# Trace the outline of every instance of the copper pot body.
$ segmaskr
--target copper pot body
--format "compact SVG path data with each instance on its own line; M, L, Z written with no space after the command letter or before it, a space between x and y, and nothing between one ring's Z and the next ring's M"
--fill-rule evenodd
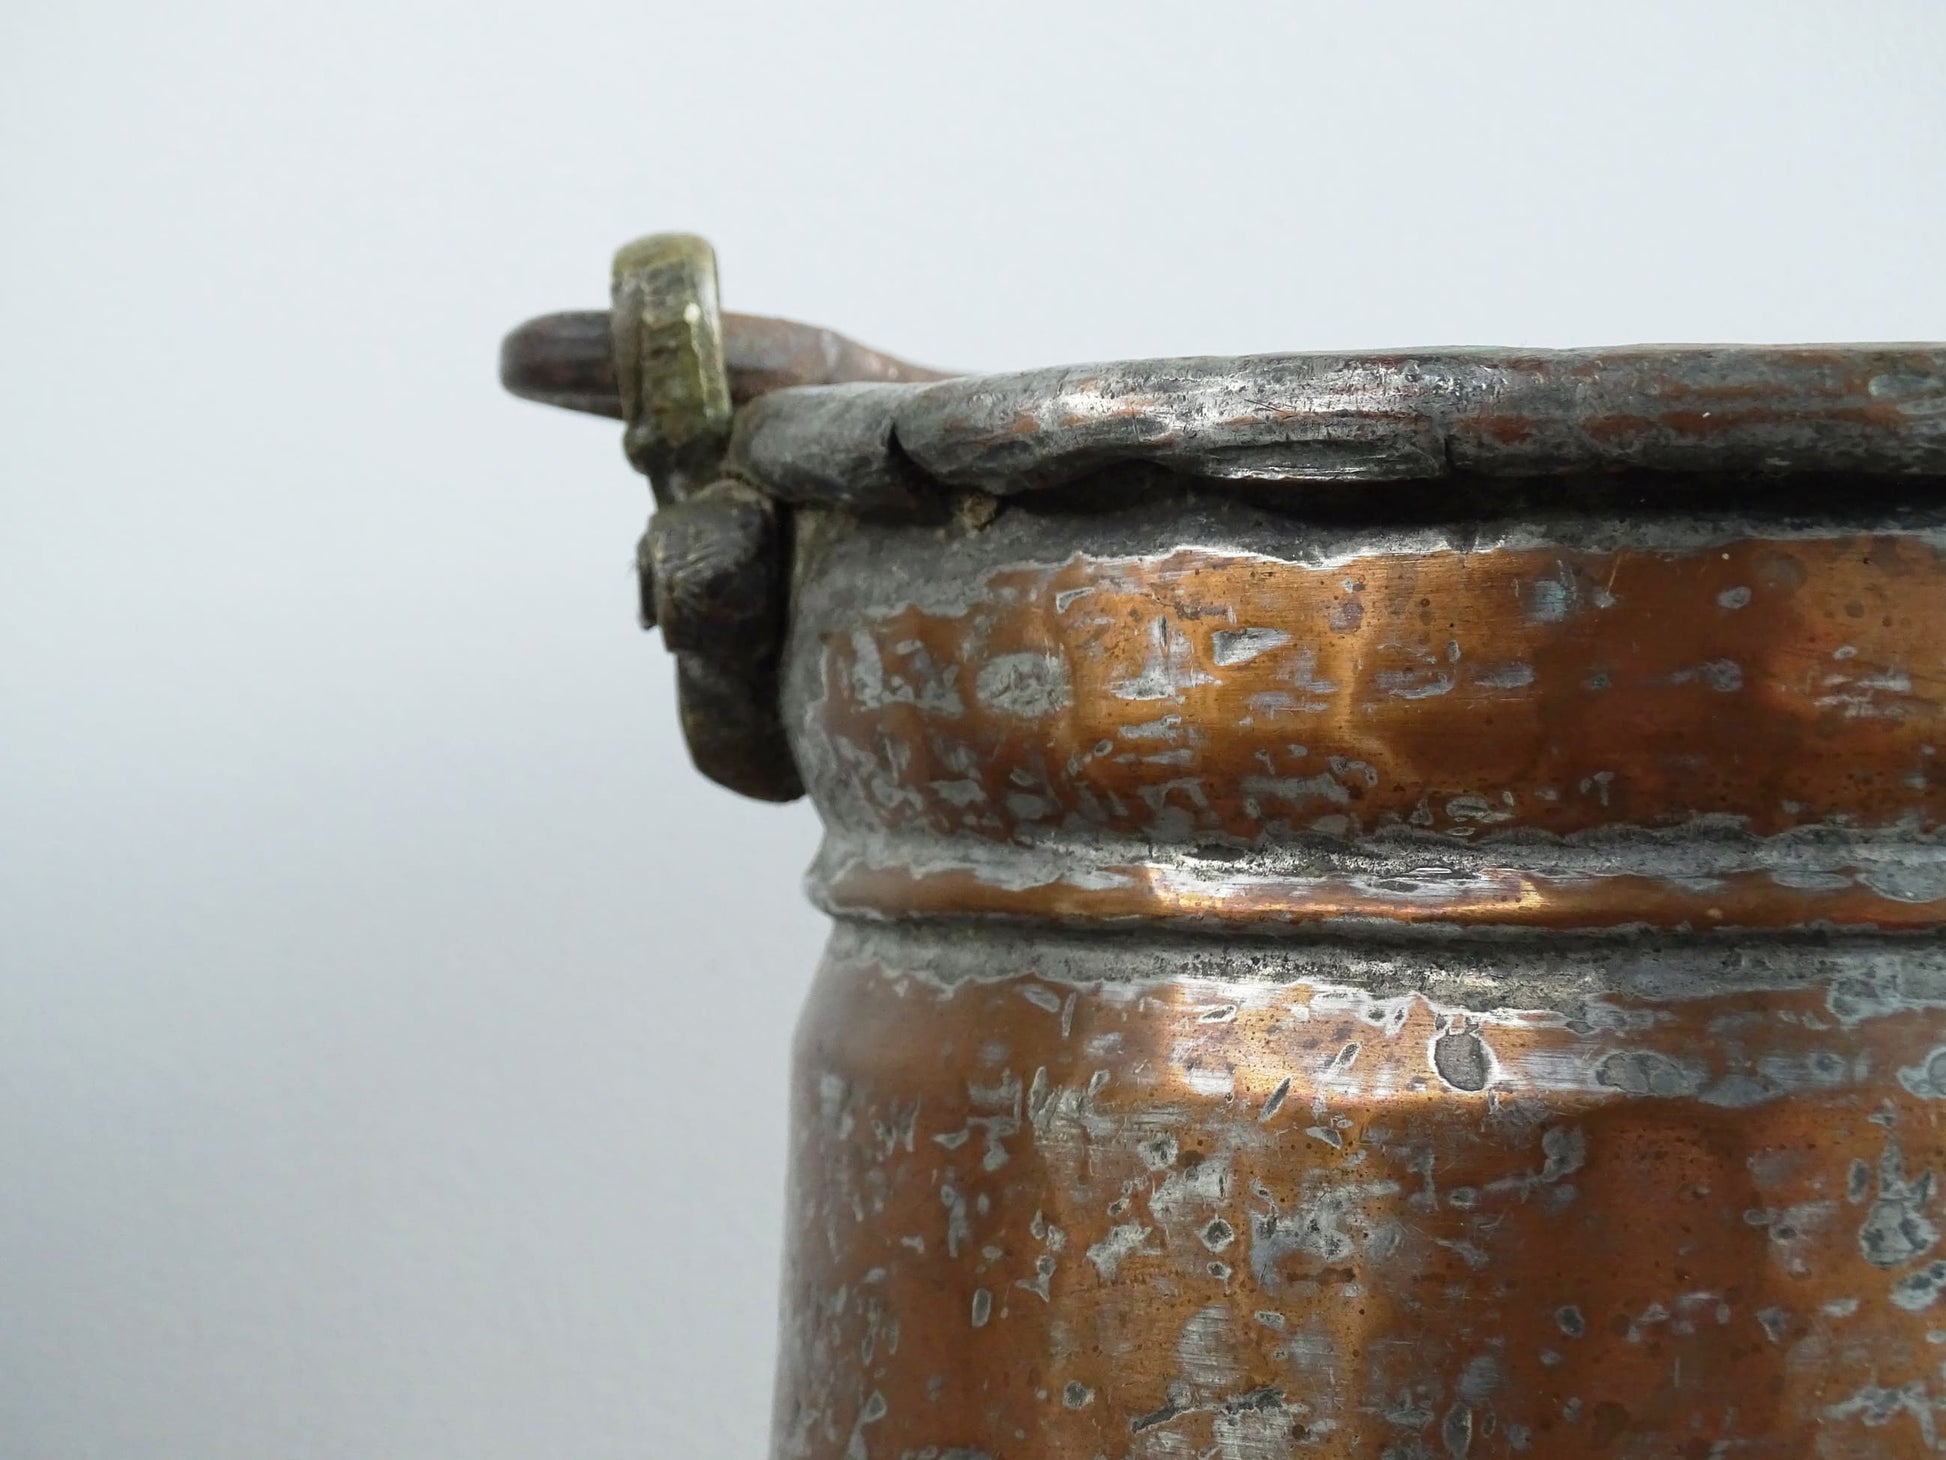
M1946 1274L1939 1111L1946 1108L1946 780L1939 772L1946 659L1946 345L1708 346L1198 357L944 378L804 326L719 315L708 245L661 234L619 252L610 314L540 319L509 336L502 372L517 393L618 416L660 503L639 555L644 612L676 653L684 735L700 770L748 796L814 799L827 832L809 887L836 922L798 1037L774 1460L1280 1460L1284 1457L1868 1457L1937 1455L1946 1444Z
M775 1455L780 1460L1108 1457L1873 1456L1933 1454L1946 1433L1946 1267L1938 1189L1946 1092L1946 866L1938 851L1946 529L1880 494L1827 490L1815 511L1548 510L1532 495L1456 524L1431 502L1382 522L1373 508L1307 516L1128 465L1093 480L1085 503L1050 497L927 524L799 512L782 699L797 766L828 827L811 890L837 921L798 1035Z

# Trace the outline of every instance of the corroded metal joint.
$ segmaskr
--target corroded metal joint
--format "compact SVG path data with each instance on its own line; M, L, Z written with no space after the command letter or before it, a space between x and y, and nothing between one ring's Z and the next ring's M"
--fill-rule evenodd
M681 722L694 760L712 779L762 800L790 800L803 793L780 718L778 667L784 625L786 540L785 510L745 483L718 481L655 512L639 553L646 603L651 605L666 647L677 656Z
M783 510L753 487L718 479L729 438L732 406L713 251L705 241L688 234L660 234L631 242L615 255L611 318L615 384L625 425L624 448L630 462L650 480L659 503L637 553L642 624L660 627L665 645L677 658L680 721L694 762L712 779L760 800L791 800L803 793L779 715L778 653L784 616L787 534L779 520Z
M944 376L866 348L829 330L720 310L715 255L707 242L690 234L655 234L628 244L614 256L611 310L539 316L509 334L501 350L501 378L511 392L532 400L623 420L625 456L650 482L660 506L637 547L638 619L644 629L661 627L666 646L677 655L681 723L693 760L706 775L737 792L764 800L794 800L803 790L780 719L778 661L789 579L791 470L772 468L762 490L752 488L731 434L738 406L794 386L930 381ZM846 491L855 506L908 512L919 506L898 466L882 461L889 433L864 452ZM834 464L823 460L808 467L818 480L829 476Z
M717 482L653 515L646 535L644 560L650 568L655 618L669 651L757 661L774 661L783 628L783 550L777 505L753 487L728 480Z

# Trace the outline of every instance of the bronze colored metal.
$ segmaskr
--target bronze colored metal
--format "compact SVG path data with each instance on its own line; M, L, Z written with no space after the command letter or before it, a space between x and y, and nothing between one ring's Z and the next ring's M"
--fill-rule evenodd
M792 386L864 382L930 381L948 378L947 374L895 359L830 330L769 317L723 312L721 316L722 346L733 404L743 404L764 393ZM610 311L567 311L537 317L510 331L502 343L500 381L511 394L545 404L621 420L624 411L615 376Z
M724 355L714 252L704 240L689 234L654 234L634 241L617 252L613 264L612 336L617 390L625 424L624 444L630 463L650 479L660 501L679 500L714 477L728 439L732 402Z
M725 481L661 511L649 536L657 612L688 671L775 662L769 701L751 679L720 705L684 689L692 743L769 703L775 761L736 761L721 779L787 774L814 799L827 831L809 886L837 922L798 1036L776 1460L1925 1456L1946 1446L1946 1248L1941 1241L1946 1085L1946 349L1873 346L1195 360L909 383L879 379L751 393L715 439Z

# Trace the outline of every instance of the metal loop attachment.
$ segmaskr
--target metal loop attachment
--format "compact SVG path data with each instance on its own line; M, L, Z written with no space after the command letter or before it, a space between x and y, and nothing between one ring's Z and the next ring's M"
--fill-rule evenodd
M641 238L619 249L613 263L611 327L616 381L625 424L624 447L630 463L649 478L659 501L677 501L713 479L727 443L732 414L731 388L726 367L714 252L706 241L692 234L664 233Z
M611 324L615 377L625 425L624 448L631 463L649 478L659 505L637 550L642 625L661 629L665 646L677 657L680 718L691 758L704 775L742 794L771 801L795 800L803 790L780 719L778 668L784 622L787 533L784 509L750 486L718 478L730 431L733 402L725 358L714 252L704 240L690 234L656 234L628 244L614 256Z

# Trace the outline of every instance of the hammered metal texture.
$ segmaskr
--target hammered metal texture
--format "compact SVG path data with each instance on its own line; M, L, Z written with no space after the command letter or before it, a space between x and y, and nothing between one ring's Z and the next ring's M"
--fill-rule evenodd
M1919 491L1890 504L1863 483L1794 513L1537 507L1418 522L1327 520L1131 470L1098 478L1089 497L928 527L801 511L785 716L827 832L812 891L840 920L799 1036L777 1457L1056 1457L1915 1456L1933 1453L1946 1417L1946 1250L1939 1245L1940 1100L1946 1097L1946 866L1938 846L1946 533Z

